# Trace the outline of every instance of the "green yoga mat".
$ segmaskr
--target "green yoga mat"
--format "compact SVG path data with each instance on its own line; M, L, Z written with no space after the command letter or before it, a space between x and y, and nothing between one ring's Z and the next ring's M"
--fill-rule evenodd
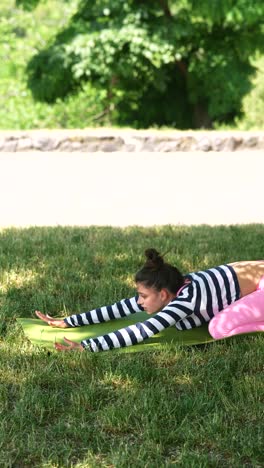
M44 347L50 350L54 350L54 342L63 342L64 336L73 341L80 342L84 339L96 337L127 326L134 323L146 320L149 317L144 311L128 317L104 323L94 325L90 325L82 327L62 329L50 327L39 319L19 318L17 320L23 328L25 334L32 344ZM209 343L214 341L208 331L208 326L206 323L204 326L190 330L182 331L178 331L175 327L171 327L137 345L111 350L111 352L139 352L154 349L158 349L165 343L178 345L193 345Z

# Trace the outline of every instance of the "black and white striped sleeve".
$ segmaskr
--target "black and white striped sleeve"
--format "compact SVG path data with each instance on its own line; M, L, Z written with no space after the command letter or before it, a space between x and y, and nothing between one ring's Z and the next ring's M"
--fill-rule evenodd
M113 319L117 319L128 316L128 315L143 311L143 308L137 303L138 295L129 299L124 299L120 301L108 306L104 306L90 311L79 314L72 315L64 319L64 322L70 327L77 327L81 326L101 323L109 321Z
M116 331L91 339L83 340L81 343L83 347L88 349L93 352L106 351L116 348L126 347L140 343L145 340L169 327L174 326L179 321L183 319L188 315L193 314L193 308L190 306L183 305L174 301L169 304L159 313L143 322L139 322Z

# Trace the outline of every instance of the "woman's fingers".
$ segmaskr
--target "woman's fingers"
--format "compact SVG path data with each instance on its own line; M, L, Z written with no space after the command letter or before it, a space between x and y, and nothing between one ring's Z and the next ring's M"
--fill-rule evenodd
M40 312L41 311L35 311L36 316L46 323L51 326L56 326L55 321L53 318Z
M54 346L56 350L61 351L70 351L74 348L72 346L64 345L60 343L55 343Z
M55 342L54 347L59 351L67 351L76 350L83 351L84 349L80 344L72 341L64 337L64 340L67 345Z
M76 350L78 350L82 351L83 349L83 348L80 343L77 343L68 339L69 338L64 337L64 341L69 345L68 348Z
M54 346L56 350L61 351L66 351L72 349L68 346L63 345L60 343L55 343Z
M36 316L47 323L49 322L50 318L41 312L39 311L35 311Z
M64 341L69 344L73 346L77 345L78 344L74 342L65 337L64 336Z
M63 328L68 328L68 326L64 321L63 319L58 319L50 317L47 313L46 315L39 311L35 311L36 316L45 322L49 325L54 327Z

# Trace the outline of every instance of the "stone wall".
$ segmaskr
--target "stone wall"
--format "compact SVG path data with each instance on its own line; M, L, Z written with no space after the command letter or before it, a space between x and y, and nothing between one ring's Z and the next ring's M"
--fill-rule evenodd
M240 131L184 131L150 130L110 129L102 128L100 129L70 130L42 130L20 131L0 131L0 151L4 152L35 151L69 151L94 152L101 151L105 152L126 151L170 152L177 151L219 151L254 150L264 150L264 131L253 132L253 131L244 132Z

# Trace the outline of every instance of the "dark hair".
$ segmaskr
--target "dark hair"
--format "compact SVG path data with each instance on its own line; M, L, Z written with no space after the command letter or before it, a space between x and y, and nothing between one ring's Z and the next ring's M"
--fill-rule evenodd
M179 289L184 283L184 278L180 271L175 267L167 263L165 263L162 255L153 248L145 250L145 255L147 259L143 267L136 273L135 278L135 283L143 283L147 287L152 287L159 291L165 287L169 292L176 294Z

